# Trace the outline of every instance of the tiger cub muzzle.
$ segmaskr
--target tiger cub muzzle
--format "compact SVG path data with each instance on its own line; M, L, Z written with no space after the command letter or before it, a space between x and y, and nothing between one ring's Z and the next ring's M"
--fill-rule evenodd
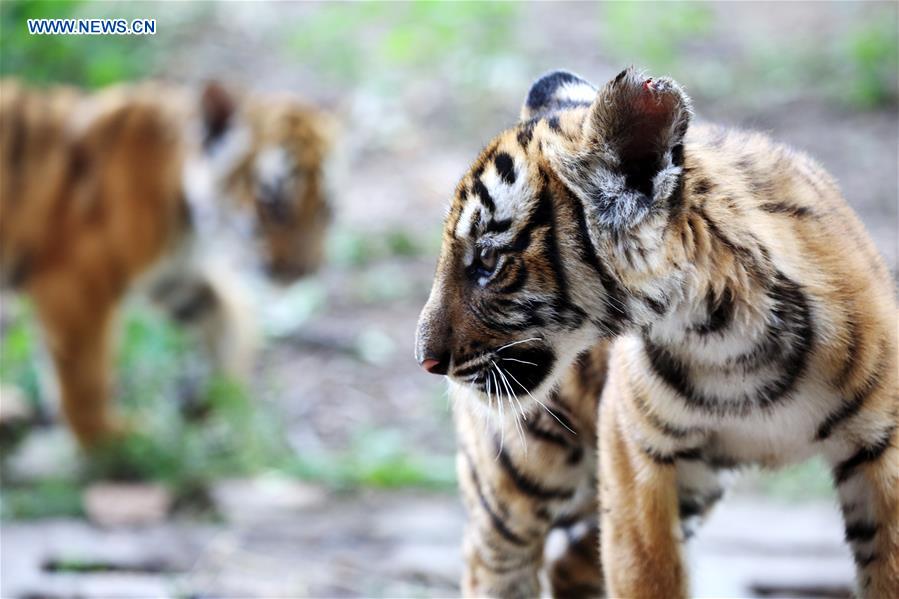
M432 374L449 376L451 380L479 392L481 398L489 402L497 395L512 398L533 393L549 375L556 361L555 351L540 337L533 336L520 338L501 339L488 335L475 336L468 332L464 318L455 317L442 307L429 302L422 311L417 328L415 358L424 370Z

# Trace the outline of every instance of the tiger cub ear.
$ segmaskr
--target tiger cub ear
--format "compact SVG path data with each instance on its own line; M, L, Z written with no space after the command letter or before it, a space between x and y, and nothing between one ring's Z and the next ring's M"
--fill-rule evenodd
M557 161L557 171L584 203L593 221L597 225L621 230L636 225L650 212L676 193L680 182L683 159L683 141L692 113L690 100L677 83L667 78L651 79L629 67L597 92L582 127L582 133L568 152Z
M574 106L589 106L596 98L597 90L594 86L582 78L568 71L558 70L546 74L536 80L532 85L520 113L520 119L524 121L543 116L554 111Z
M654 181L661 172L670 167L679 167L683 160L682 142L692 115L691 100L677 83L669 78L653 79L631 68L623 71L599 91L593 104L584 129L586 142L602 155L603 162L614 171L625 175L625 187L641 192L652 199L654 195Z
M218 141L231 125L236 111L237 102L233 94L217 81L210 81L206 85L202 93L200 100L204 131L203 138L203 146L208 149Z

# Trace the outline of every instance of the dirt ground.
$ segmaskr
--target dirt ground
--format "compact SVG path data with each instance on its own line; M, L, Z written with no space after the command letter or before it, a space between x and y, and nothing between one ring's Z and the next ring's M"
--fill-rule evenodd
M36 524L14 523L3 525L4 546L16 549L2 551L2 597L264 597L268 598L407 597L458 597L462 511L454 496L416 492L364 492L338 497L315 487L268 480L223 482L217 492L226 520L218 524L179 520L137 529L102 529L78 520L49 520ZM811 503L798 507L746 496L724 503L704 526L701 537L687 545L692 581L692 597L848 597L853 573L850 554L841 542L842 527L829 504ZM550 537L549 552L561 539ZM64 566L79 563L81 572Z
M211 11L203 29L185 37L158 72L191 83L216 76L255 89L289 89L336 108L344 121L336 184L336 230L376 237L401 232L420 244L418 251L330 265L314 279L323 294L310 317L265 348L256 376L256 396L278 413L297 452L340 451L372 430L398 431L408 451L450 456L455 445L443 380L424 374L412 359L415 322L430 288L440 221L455 184L482 145L501 127L513 123L531 78L551 68L568 68L601 82L622 68L621 61L600 52L591 5L574 3L527 4L514 30L529 59L514 63L498 61L492 81L474 98L437 69L383 93L362 80L357 87L331 81L314 67L316 57L286 53L272 29L308 18L320 5L290 4L269 12L239 3ZM220 486L216 499L226 516L221 524L179 520L144 529L103 530L75 520L2 523L2 597L213 596L455 596L460 568L461 508L454 495L406 491L360 491L343 495L296 483L240 481ZM763 130L815 156L834 175L871 233L895 274L897 265L897 200L899 196L899 121L895 104L862 112L799 90L759 89L756 102L749 82L747 96L733 97L696 93L695 101L700 118ZM698 596L797 596L797 588L813 589L813 596L845 596L852 575L849 555L840 544L841 526L832 503L785 505L738 492L701 534L691 555ZM715 33L694 50L728 61L755 26L759 35L784 36L796 27L840 30L840 10L823 10L810 25L805 5L779 5L776 23L764 4L715 5ZM47 564L70 557L125 564L104 574L55 572ZM673 76L691 81L691 63L679 64ZM362 340L374 353L363 360L356 349Z

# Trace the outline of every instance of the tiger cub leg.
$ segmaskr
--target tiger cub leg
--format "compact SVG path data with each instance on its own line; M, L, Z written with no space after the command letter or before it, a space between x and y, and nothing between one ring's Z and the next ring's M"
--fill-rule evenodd
M455 415L459 445L457 467L463 499L468 515L464 544L465 569L463 577L463 594L474 597L540 597L539 574L541 570L546 537L559 516L584 513L581 496L592 506L593 469L592 451L586 451L565 435L573 435L544 412L530 411L520 432L514 422L506 422L502 432L493 416L487 414L484 407L475 405L463 397L456 397ZM588 429L584 428L583 441L592 439ZM568 421L557 406L557 415ZM579 426L569 421L571 428Z
M687 541L695 535L701 524L724 494L725 488L719 469L699 452L688 451L680 454L675 460L677 480L678 513L681 533L683 541Z
M846 444L853 449L834 462L834 479L838 490L845 527L845 537L853 552L857 571L857 582L861 597L876 599L894 598L899 596L899 437L895 399L891 409L887 403L891 398L884 396L884 410L874 411L870 420L864 427L864 434L857 435Z
M159 276L149 288L149 298L175 322L183 327L200 342L215 371L239 379L245 379L250 373L253 364L254 340L251 323L248 316L253 311L241 295L239 288L214 270L198 266L168 271Z
M687 583L682 550L679 512L678 477L674 459L669 460L642 446L635 433L640 425L629 404L631 398L626 395L619 379L621 375L612 367L600 404L599 449L600 512L602 561L608 595L632 599L666 597L687 597Z
M111 328L114 318L116 299L105 295L99 290L86 289L75 281L64 281L57 279L36 285L32 292L38 317L41 323L57 376L63 413L70 428L81 446L89 448L119 432L120 425L110 406L111 381Z
M600 541L598 520L594 512L593 518L588 517L562 530L567 542L564 553L556 559L547 562L547 572L552 595L556 599L575 599L603 597L604 590L599 548Z

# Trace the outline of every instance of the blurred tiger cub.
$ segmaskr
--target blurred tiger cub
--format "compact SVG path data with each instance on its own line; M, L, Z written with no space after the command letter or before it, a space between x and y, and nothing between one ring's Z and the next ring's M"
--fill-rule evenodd
M518 125L494 138L460 183L445 223L443 245L431 294L418 323L417 358L427 371L448 375L458 408L459 476L470 517L466 538L465 594L530 598L539 594L537 573L549 528L578 521L594 497L597 392L604 385L598 411L600 522L602 571L596 563L592 582L582 577L585 568L551 569L551 581L575 582L584 594L597 594L605 572L605 591L612 597L685 597L688 591L681 547L692 526L722 496L721 472L748 464L775 467L821 455L831 464L862 597L899 598L899 395L897 389L897 303L892 277L861 224L827 174L812 159L760 135L691 124L691 101L676 83L626 70L600 89L565 71L548 74L531 87ZM575 542L567 561L582 564L589 554Z
M322 172L330 138L328 116L287 97L249 97L238 100L217 84L210 84L202 93L154 82L114 87L90 95L65 86L34 90L8 79L0 84L0 270L3 288L17 290L32 298L59 380L64 414L82 446L91 446L117 429L110 405L110 329L121 301L132 288L144 293L175 320L198 332L218 368L239 375L249 367L252 336L241 313L245 311L228 280L234 273L216 276L211 267L230 228L255 229L259 258L271 276L287 282L315 268L320 262L329 209Z

